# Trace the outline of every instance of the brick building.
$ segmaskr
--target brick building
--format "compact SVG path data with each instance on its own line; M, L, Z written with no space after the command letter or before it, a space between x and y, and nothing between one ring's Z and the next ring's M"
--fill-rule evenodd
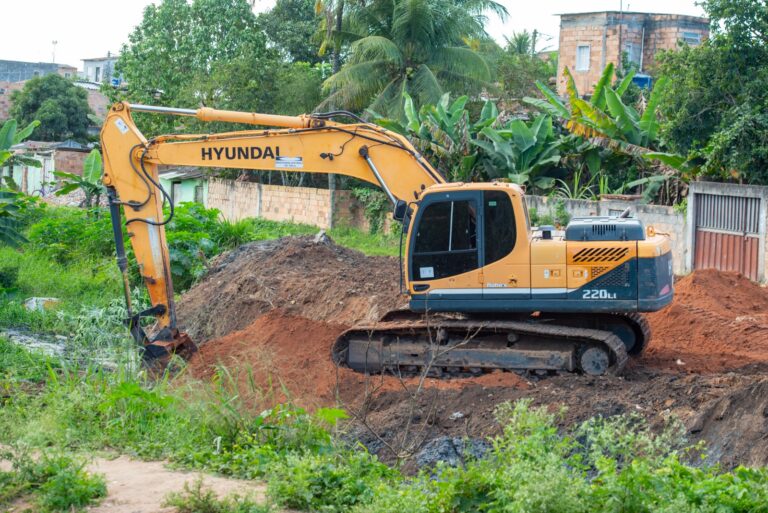
M82 175L84 162L91 149L74 141L52 142L26 141L10 148L15 152L38 160L42 166L36 167L19 165L0 169L0 176L11 176L22 192L45 197L51 195L55 187L51 185L56 179L52 172L61 171Z
M652 72L657 52L664 50L675 49L680 42L691 45L699 45L709 34L709 19L686 15L607 11L585 13L561 14L557 86L559 94L565 95L564 68L568 67L581 94L590 94L606 65L611 63L619 67L622 53L642 72Z

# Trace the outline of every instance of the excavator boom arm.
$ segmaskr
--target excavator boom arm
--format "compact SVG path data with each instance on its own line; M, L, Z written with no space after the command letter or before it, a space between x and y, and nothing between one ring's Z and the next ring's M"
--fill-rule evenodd
M126 220L127 230L141 274L148 289L152 305L150 310L132 315L128 289L126 295L133 337L146 346L162 345L160 352L182 339L176 325L168 247L164 229L163 202L171 199L160 185L157 165L169 165L291 172L332 173L358 178L381 187L393 203L415 201L425 188L446 181L418 152L405 137L378 126L363 122L348 124L337 123L322 115L285 116L204 109L195 110L145 106L119 103L113 106L103 125L101 137L105 168L103 180L108 189L120 270L127 285L127 262L122 236L120 206ZM147 140L132 120L132 111L195 117L200 120L283 127L213 134L164 135ZM157 317L155 336L150 341L138 325L141 315Z

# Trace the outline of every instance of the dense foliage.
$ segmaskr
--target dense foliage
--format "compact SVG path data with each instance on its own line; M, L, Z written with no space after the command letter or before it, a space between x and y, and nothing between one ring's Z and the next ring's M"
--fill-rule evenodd
M24 237L20 232L19 213L24 207L24 198L15 190L17 185L13 179L12 171L14 165L23 165L33 167L40 167L41 163L37 160L30 157L15 154L10 148L23 141L31 135L35 128L39 126L39 121L30 122L24 129L19 130L16 120L12 119L5 122L0 129L0 243L16 246L25 241ZM9 174L4 176L4 166L8 166Z
M51 74L41 77L34 77L25 83L23 89L13 92L11 96L12 107L11 116L24 125L39 121L40 125L35 132L35 138L44 141L60 141L68 139L86 140L88 135L87 131L91 122L89 118L91 112L87 99L87 91L75 85L72 81L57 74Z
M660 108L666 119L661 133L673 150L688 156L699 163L706 174L717 179L734 180L758 184L768 184L768 93L765 87L768 76L768 16L765 2L761 0L712 0L702 3L712 22L713 33L710 38L697 48L683 47L679 51L666 53L661 60L660 74L668 77L673 86L668 88Z

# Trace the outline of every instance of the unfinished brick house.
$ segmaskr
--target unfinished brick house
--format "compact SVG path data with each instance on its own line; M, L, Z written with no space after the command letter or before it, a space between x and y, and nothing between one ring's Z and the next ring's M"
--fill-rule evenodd
M656 55L659 51L677 48L680 42L691 45L698 45L709 36L709 19L686 15L607 11L585 13L561 14L557 86L559 94L565 95L564 70L567 66L572 73L578 90L582 95L589 95L606 65L610 63L619 66L623 52L642 74L652 72Z
M56 181L53 171L63 171L82 175L84 162L90 150L84 145L70 140L61 142L50 142L26 141L12 147L12 151L38 160L42 166L38 167L20 165L0 168L0 177L10 176L21 191L27 194L45 197L51 195L57 187L52 184Z

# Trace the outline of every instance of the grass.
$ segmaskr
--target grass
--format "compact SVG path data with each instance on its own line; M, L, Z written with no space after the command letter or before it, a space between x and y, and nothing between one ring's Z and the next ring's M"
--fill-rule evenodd
M340 227L330 230L329 235L337 244L360 251L369 256L397 256L399 253L399 236L379 233L375 234L366 233L359 230L346 227Z
M220 499L213 491L204 487L201 479L192 484L185 483L183 491L171 494L166 498L164 506L175 508L176 513L268 513L273 510L269 504L261 504L254 499L247 496L231 495Z
M319 227L303 224L272 221L264 219L245 219L235 222L221 221L219 232L216 239L222 248L230 249L251 241L273 239L288 236L313 235L320 231ZM353 228L341 226L329 230L328 234L337 244L360 251L369 256L397 256L399 249L399 235L377 233L372 234Z

